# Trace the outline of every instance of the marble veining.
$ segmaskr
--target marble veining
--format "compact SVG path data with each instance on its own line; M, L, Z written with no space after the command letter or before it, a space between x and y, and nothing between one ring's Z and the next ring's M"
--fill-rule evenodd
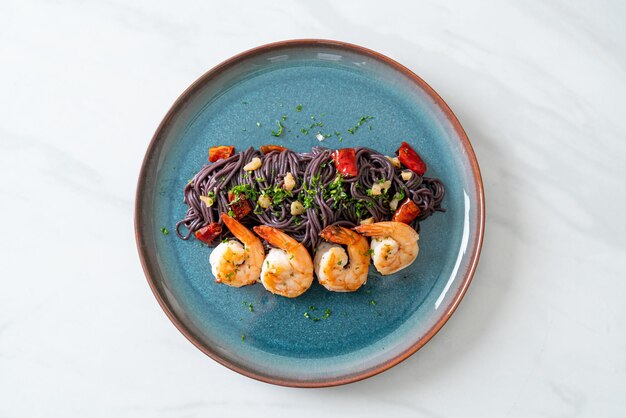
M230 2L91 2L32 0L0 3L0 92L0 187L2 215L0 321L0 417L98 416L141 417L249 416L288 417L313 411L320 416L527 417L616 417L625 415L626 347L624 291L626 264L626 120L623 115L626 80L625 4L616 1L462 2L286 1ZM397 59L431 84L456 113L473 143L485 181L487 223L483 255L473 282L455 315L436 337L407 361L376 377L344 387L315 390L281 388L247 379L213 362L189 344L167 320L147 287L135 248L132 217L136 179L146 146L159 122L179 93L208 68L243 50L271 41L304 37L335 38L369 47Z

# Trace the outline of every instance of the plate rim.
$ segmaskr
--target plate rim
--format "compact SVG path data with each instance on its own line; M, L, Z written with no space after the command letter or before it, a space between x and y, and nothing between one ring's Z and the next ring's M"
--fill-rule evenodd
M407 67L387 56L363 46L341 41L326 39L305 38L285 40L264 44L241 52L223 61L207 71L198 78L178 96L158 126L149 143L144 156L138 177L135 196L134 225L135 238L142 269L153 294L166 315L174 325L195 347L220 364L242 375L264 382L281 386L305 388L315 388L337 386L355 382L371 377L389 369L410 357L434 337L454 313L466 293L475 273L482 249L485 225L485 203L483 182L477 159L469 139L456 116L437 92L421 78ZM188 98L219 74L246 59L278 49L297 48L323 47L349 50L378 60L399 71L428 94L442 111L455 130L468 159L474 179L475 190L478 200L476 207L478 222L477 233L472 246L473 252L458 291L437 322L417 341L404 351L374 367L353 375L314 381L300 380L261 374L237 365L221 357L217 352L200 341L179 319L162 296L156 283L153 278L145 255L146 247L141 235L141 215L143 211L142 197L146 186L146 173L150 159L164 130L186 102Z

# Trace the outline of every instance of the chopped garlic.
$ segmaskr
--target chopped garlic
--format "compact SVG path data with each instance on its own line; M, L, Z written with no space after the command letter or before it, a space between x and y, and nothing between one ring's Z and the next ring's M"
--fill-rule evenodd
M371 218L364 219L359 222L362 225L371 224L375 222L375 221L374 217L369 217Z
M242 168L246 171L253 171L259 169L262 165L260 158L256 157L254 157L250 162Z
M295 180L293 176L289 171L285 176L283 180L284 181L283 186L284 190L290 191L294 188L296 184Z
M413 173L409 170L404 170L403 172L402 170L401 176L404 181L409 181L412 177Z
M325 138L325 136L319 132L316 135L316 137L320 142L324 140Z
M211 207L214 203L214 199L212 197L206 196L201 196L199 197L202 202L204 202L207 207Z
M396 210L400 201L404 196L404 194L398 193L396 193L393 197L389 204L391 210Z
M294 216L303 214L306 210L301 202L297 201L293 201L291 205L291 215L295 215Z
M398 158L399 157L395 157L385 156L390 162L394 168L400 168L401 166L401 164Z
M266 209L270 207L272 202L270 197L267 195L260 195L257 202L261 208Z
M391 180L387 180L382 183L376 183L372 186L371 190L371 194L375 196L387 191L391 186Z

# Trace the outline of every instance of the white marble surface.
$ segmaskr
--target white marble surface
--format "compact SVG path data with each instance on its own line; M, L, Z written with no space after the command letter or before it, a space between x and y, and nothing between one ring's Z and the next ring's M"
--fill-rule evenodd
M623 2L548 1L433 2L315 1L210 2L42 1L7 1L0 1L0 214L2 218L0 241L0 417L287 417L316 415L324 417L409 416L438 417L622 417L626 415L626 123L624 101L626 94L626 8ZM368 46L401 61L428 81L453 108L472 140L483 171L487 200L487 227L482 259L472 286L454 317L426 347L398 367L366 381L338 388L307 390L276 387L239 376L205 357L179 334L159 308L143 277L135 247L132 220L136 178L146 146L159 121L180 92L204 71L239 51L267 42L304 36L338 39Z

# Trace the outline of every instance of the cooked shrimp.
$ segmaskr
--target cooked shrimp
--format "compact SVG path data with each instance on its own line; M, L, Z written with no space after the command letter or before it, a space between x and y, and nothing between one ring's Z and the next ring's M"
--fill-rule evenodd
M235 287L239 287L255 283L259 278L265 253L261 240L251 231L234 219L226 214L222 214L222 219L228 228L238 240L229 240L218 245L212 252L209 259L213 274L216 278L216 282L225 284Z
M352 292L358 290L367 280L370 261L369 256L369 247L367 239L361 235L341 226L332 225L319 232L322 238L335 244L322 243L317 250L314 261L315 270L319 283L329 290L340 292ZM347 251L339 244L346 245Z
M261 282L266 289L272 293L291 298L297 297L303 293L311 286L313 279L313 264L307 249L300 243L293 238L278 229L268 226L255 226L254 231L271 245L277 247L270 250L263 263L261 273Z
M377 270L383 275L389 275L405 268L411 264L417 257L419 250L418 241L420 236L413 228L406 224L398 222L380 222L371 224L357 226L353 229L366 236L372 237L371 246L372 260Z

